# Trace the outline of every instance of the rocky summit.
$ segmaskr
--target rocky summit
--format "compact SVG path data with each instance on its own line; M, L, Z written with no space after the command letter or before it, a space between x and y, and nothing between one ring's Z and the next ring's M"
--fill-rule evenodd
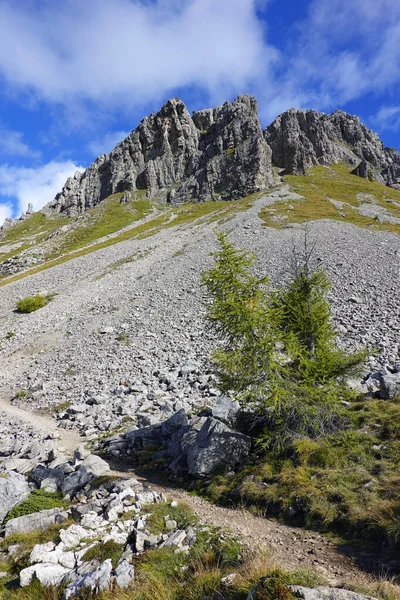
M278 181L271 164L271 151L264 139L258 117L256 100L249 96L240 96L232 103L225 103L215 109L208 109L197 112L190 116L184 103L179 99L170 99L158 113L146 117L135 130L108 155L102 155L82 174L78 172L68 180L60 193L46 209L71 215L80 213L94 206L110 195L120 192L145 190L149 197L157 197L168 202L202 201L210 199L237 199L267 188Z
M271 148L273 164L283 169L288 173L304 175L308 169L314 166L344 163L352 167L354 174L400 189L400 155L395 148L385 148L378 135L366 127L358 118L338 109L329 115L311 110L300 110L292 109L279 116L264 131L265 140Z
M400 598L398 546L398 448L400 412L400 156L355 117L338 110L330 115L292 108L262 130L254 97L240 96L231 103L189 114L182 100L170 99L158 112L147 117L109 154L101 156L82 173L76 173L45 208L4 224L0 234L0 596L1 600L49 597L59 600L101 596L101 600L195 600L288 599L355 600ZM215 231L226 232L235 246L255 254L254 272L275 290L290 280L293 261L310 242L312 268L323 268L332 286L326 290L338 350L367 349L360 370L341 380L348 395L340 397L338 418L319 412L321 426L316 435L310 429L295 437L278 458L271 455L270 442L275 431L268 411L262 417L221 385L220 374L212 358L221 341L206 319L208 302L201 275L213 266L218 244ZM284 345L272 344L277 363L287 361ZM289 425L296 428L296 413Z
M270 187L278 182L273 166L281 168L287 172L304 174L308 168L318 165L326 165L343 162L352 166L355 173L400 189L400 155L394 148L385 148L377 135L363 125L359 119L342 111L336 111L330 115L311 111L293 109L282 114L262 132L258 116L256 99L249 96L239 96L231 103L227 102L217 108L201 110L190 115L184 103L179 99L171 99L158 112L145 118L136 129L109 154L100 156L84 173L76 172L46 209L71 216L81 213L113 194L120 192L145 190L148 197L156 197L164 202L181 202L223 199L228 200L237 199Z

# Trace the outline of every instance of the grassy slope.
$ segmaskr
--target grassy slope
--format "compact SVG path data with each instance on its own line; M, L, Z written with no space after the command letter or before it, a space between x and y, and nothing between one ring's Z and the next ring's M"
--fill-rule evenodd
M386 537L392 544L400 539L400 399L392 401L372 400L354 402L347 410L352 427L347 430L313 440L304 438L295 443L291 451L278 457L268 453L260 454L236 475L231 477L217 476L207 489L207 494L216 502L240 502L252 507L257 513L281 515L290 522L325 529L329 529L361 539L368 537L382 540Z
M141 239L149 237L157 233L162 229L190 223L201 219L207 222L221 222L229 219L236 212L246 210L259 195L255 194L240 200L228 202L224 201L212 201L201 203L189 203L174 207L159 208L154 217L128 229L123 229L144 217L151 215L152 208L149 201L141 199L131 203L120 205L118 194L106 200L98 207L89 211L89 220L78 229L57 240L57 248L45 262L22 273L0 279L1 286L67 261L130 239ZM112 233L116 235L107 239L102 239ZM14 240L19 238L14 234Z
M395 217L400 218L400 206L388 201L393 200L400 204L400 192L378 183L349 174L349 168L344 165L335 165L330 167L316 167L310 170L306 176L286 176L284 179L294 191L306 198L296 201L291 200L278 202L271 206L266 206L259 215L267 226L279 228L283 227L288 223L300 223L320 219L331 219L354 224L358 226L375 230L386 230L400 233L400 225L387 222L382 223L373 218L360 215L357 209L361 203L356 194L366 194L374 196L376 203L388 211ZM342 208L337 208L328 198L345 203Z

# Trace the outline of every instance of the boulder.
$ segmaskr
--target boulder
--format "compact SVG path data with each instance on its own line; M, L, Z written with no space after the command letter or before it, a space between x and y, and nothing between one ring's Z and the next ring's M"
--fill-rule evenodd
M197 435L194 444L190 448L187 455L187 460L188 470L191 475L198 476L202 476L211 474L221 467L232 469L244 462L250 452L252 442L250 437L231 429L223 423L209 416Z
M122 589L126 588L131 584L134 579L134 567L128 561L124 559L118 565L115 570L115 582L118 587Z
M76 548L83 538L91 538L96 537L96 533L92 531L88 530L84 528L78 524L73 524L67 530L61 529L60 532L60 539L64 544L66 549Z
M44 530L53 525L65 521L69 516L68 512L61 508L53 508L11 519L8 521L5 527L5 538L16 533L28 533L35 530Z
M68 495L71 497L88 483L97 477L108 474L110 470L108 463L96 455L88 455L82 462L78 469L73 473L65 477L65 478L61 485L61 489L64 496Z
M36 466L37 462L35 459L17 458L11 458L3 461L0 466L1 470L5 472L15 471L21 474L25 474L31 471Z
M74 580L66 589L64 592L63 599L68 600L79 594L84 589L90 590L93 594L97 594L110 588L111 583L112 565L111 559L108 559L98 566L98 568L91 572L83 575Z
M43 481L47 481L49 486L53 481L57 488L61 486L65 476L63 470L60 468L49 468L43 465L37 465L31 472L28 477L28 483L34 483L36 487L41 488Z
M66 551L64 542L60 542L56 548L53 542L48 542L48 543L35 546L31 552L29 561L32 563L49 563L58 564L66 568L73 569L76 567L76 557L74 552L70 551Z
M162 435L166 437L170 437L177 431L183 427L186 427L188 424L188 418L184 409L182 409L175 413L168 419L161 424L161 431Z
M294 596L302 600L375 600L374 598L343 589L326 587L308 588L300 586L289 586Z
M30 584L34 576L38 579L41 584L46 587L48 586L59 587L71 574L71 570L60 565L51 563L38 563L20 571L20 584L22 588Z
M225 396L220 396L215 399L212 408L212 416L216 419L221 421L232 428L236 426L237 417L240 410L240 406L237 401L233 401Z
M378 374L379 386L379 390L378 394L381 399L390 400L397 396L400 396L400 373L386 373L380 372Z
M0 524L2 523L10 510L15 506L27 499L30 493L30 489L27 481L21 474L11 471L11 472L0 475Z

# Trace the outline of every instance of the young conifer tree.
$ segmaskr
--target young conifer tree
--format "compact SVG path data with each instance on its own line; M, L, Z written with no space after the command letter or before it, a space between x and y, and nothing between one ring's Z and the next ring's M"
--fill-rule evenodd
M218 370L221 391L233 393L244 406L252 405L263 414L270 428L275 429L274 443L280 448L287 440L300 435L316 435L338 426L341 400L346 393L345 377L365 359L365 352L346 354L336 346L330 307L326 294L330 284L324 271L310 267L311 254L307 251L307 237L305 243L305 253L300 260L294 252L296 265L289 283L276 290L270 290L268 277L256 278L251 271L256 256L233 246L226 233L218 233L219 250L214 254L215 265L203 274L203 281L208 295L207 318L220 339L220 346L212 356ZM268 434L268 445L273 438Z

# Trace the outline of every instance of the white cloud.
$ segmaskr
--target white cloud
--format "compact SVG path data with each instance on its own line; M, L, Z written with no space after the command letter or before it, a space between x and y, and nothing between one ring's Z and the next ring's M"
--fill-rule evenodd
M357 99L368 93L376 95L387 93L400 83L400 3L387 0L312 0L309 4L307 17L287 33L290 44L290 53L284 53L276 77L264 103L263 110L272 117L292 106L322 110L331 110ZM270 110L273 105L274 111Z
M384 130L400 130L400 105L389 105L387 106L382 106L379 110L376 115L370 117L371 122L377 126Z
M8 84L36 94L39 98L66 104L72 101L88 100L107 105L132 106L151 101L183 86L197 86L213 97L223 98L233 90L239 90L261 75L277 57L276 50L264 44L262 24L256 14L256 0L161 0L149 1L115 0L109 2L102 0L66 0L61 5L50 0L42 0L40 10L34 8L34 3L16 3L9 0L1 0L0 5L0 71Z
M21 132L8 129L0 125L0 152L12 156L17 156L33 158L40 158L40 152L34 151L23 141L23 133Z
M10 204L6 203L2 204L0 204L0 228L4 221L5 219L11 217L12 215L12 208Z
M76 165L71 161L59 162L53 161L36 168L19 167L6 165L0 165L0 195L17 198L18 204L18 209L14 212L14 216L18 216L21 212L26 211L29 202L31 202L35 211L40 209L47 203L52 200L61 189L67 178L74 174L75 170L82 170L83 168Z
M114 131L106 133L101 139L97 139L93 141L88 145L88 149L96 156L100 155L104 153L109 153L117 144L119 142L126 138L130 133L130 131L117 130L119 131Z

